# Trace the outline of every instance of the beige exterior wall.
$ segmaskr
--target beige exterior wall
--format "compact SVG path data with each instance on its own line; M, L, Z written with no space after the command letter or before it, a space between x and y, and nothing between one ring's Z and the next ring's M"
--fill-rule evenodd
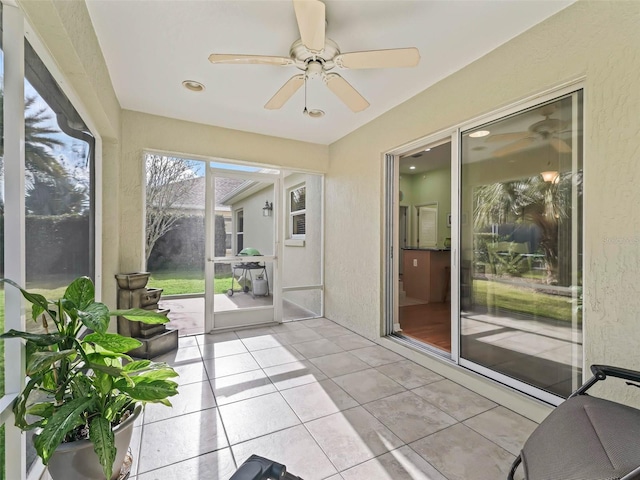
M629 207L640 202L640 178L640 2L580 1L330 146L330 166L326 179L327 224L326 239L326 312L328 317L372 338L379 334L381 321L382 251L382 154L408 142L458 124L571 80L585 77L585 306L585 365L600 362L640 368L636 338L640 338L639 302L636 290L640 268L639 234L640 210ZM638 403L628 388L614 394L620 399ZM353 282L351 274L356 270L367 282ZM346 230L351 233L349 242L344 242ZM351 214L358 205L359 215Z

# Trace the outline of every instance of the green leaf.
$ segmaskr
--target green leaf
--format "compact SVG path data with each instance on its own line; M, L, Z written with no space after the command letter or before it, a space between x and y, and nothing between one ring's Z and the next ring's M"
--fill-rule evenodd
M93 384L90 378L83 374L78 374L73 377L69 384L72 394L73 398L87 397L91 395L92 391Z
M29 424L26 419L27 411L26 404L31 392L37 385L40 381L42 377L38 376L34 376L29 381L21 393L17 398L13 406L13 410L15 418L15 425L22 430L29 430Z
M134 377L135 381L140 378L141 379L143 378L149 380L163 380L179 376L171 367L165 366L164 368L160 368L155 370L151 370L141 373Z
M86 310L89 306L95 302L95 289L92 280L87 277L79 277L72 282L67 288L64 294L63 298L73 302L77 310Z
M52 454L64 438L66 434L78 426L83 424L82 413L88 409L95 400L92 398L79 398L70 401L59 408L51 417L39 435L35 436L33 442L36 449L44 464L46 465L50 459Z
M29 415L33 415L41 417L46 418L50 417L53 413L55 408L54 404L51 402L44 402L42 403L37 403L28 408L26 412Z
M124 310L117 310L109 312L109 315L115 315L122 316L132 321L138 321L147 324L163 324L168 322L169 320L165 315L159 314L153 311L136 308L132 309Z
M78 316L83 324L93 331L104 334L108 328L110 319L108 308L103 303L93 303L84 309L78 311Z
M39 307L38 310L41 313L48 310L49 303L45 297L39 294L31 293L23 289L16 283L9 279L0 279L0 283L6 283L20 290L24 298L34 305ZM35 320L37 319L37 315L34 314L33 319ZM35 308L31 311L35 312L37 310Z
M104 395L108 394L111 390L113 385L113 378L109 375L102 372L98 372L95 376L95 380L94 383L100 392Z
M104 472L106 479L110 479L112 475L113 465L116 454L115 440L111 424L108 420L100 416L96 416L91 422L89 428L89 437L94 446L94 450L97 455Z
M104 411L104 417L111 422L115 421L117 416L119 416L131 402L131 399L126 395L120 394L109 402L107 404Z
M104 364L98 363L94 363L90 362L88 366L93 370L105 373L114 377L118 377L122 376L123 369L115 366L109 366Z
M84 342L90 342L100 346L109 351L117 353L125 353L142 345L140 341L130 337L125 337L119 334L103 333L104 334L97 333L93 333L83 338Z
M134 379L135 387L131 387L127 385L122 385L118 382L120 390L127 394L135 400L151 402L155 402L165 400L167 397L172 396L178 393L177 389L178 384L169 380L155 380L138 377Z
M31 356L27 365L26 371L27 375L31 376L47 369L53 365L57 361L70 357L74 357L76 354L75 350L63 350L58 352L42 351L33 353Z
M33 343L38 346L43 347L49 346L61 342L65 337L58 333L44 334L37 334L26 332L19 331L12 329L7 332L0 335L0 338L22 338Z
M128 363L124 366L124 370L129 373L132 373L147 370L153 363L149 360L139 360Z

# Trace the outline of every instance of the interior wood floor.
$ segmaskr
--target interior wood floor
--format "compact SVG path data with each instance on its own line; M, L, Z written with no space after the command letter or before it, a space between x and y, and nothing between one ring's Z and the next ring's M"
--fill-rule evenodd
M403 306L399 308L400 324L403 334L433 346L450 353L451 351L451 312L450 301L442 303L431 303L427 304Z

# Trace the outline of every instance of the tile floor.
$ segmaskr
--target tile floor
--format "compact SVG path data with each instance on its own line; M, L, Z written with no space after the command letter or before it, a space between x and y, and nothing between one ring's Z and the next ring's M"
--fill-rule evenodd
M233 332L180 338L180 350L162 357L179 371L180 395L173 398L173 408L149 404L135 429L132 444L135 460L131 477L140 480L227 480L244 460L253 453L284 463L290 472L306 480L404 480L496 480L505 478L514 456L536 424L326 319L315 319Z

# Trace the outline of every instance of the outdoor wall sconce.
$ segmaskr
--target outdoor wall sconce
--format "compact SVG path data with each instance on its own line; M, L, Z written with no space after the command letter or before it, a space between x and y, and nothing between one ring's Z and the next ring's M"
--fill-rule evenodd
M265 205L262 210L263 210L263 216L266 217L270 217L272 214L273 207L273 203L266 200Z

